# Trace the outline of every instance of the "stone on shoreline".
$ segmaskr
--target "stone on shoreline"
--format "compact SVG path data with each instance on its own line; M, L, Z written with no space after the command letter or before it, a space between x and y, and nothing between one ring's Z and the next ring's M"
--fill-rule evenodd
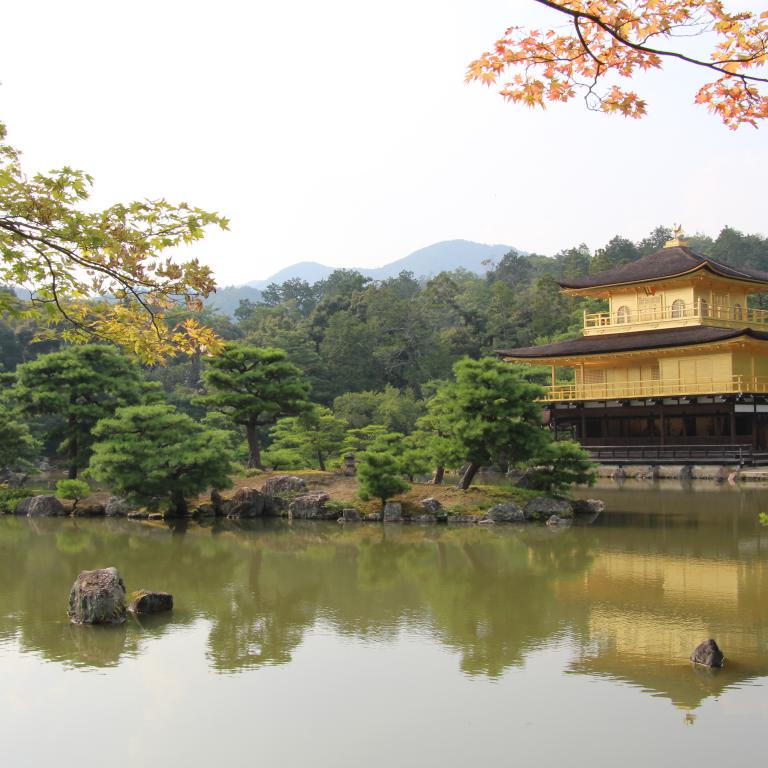
M260 517L264 514L265 506L265 497L257 490L253 488L239 488L230 499L226 500L221 503L222 514L231 519L236 519Z
M506 502L497 504L488 510L486 514L489 519L495 522L523 522L526 518L525 512L516 504L512 502Z
M316 492L301 495L294 498L288 505L288 513L290 518L294 519L332 519L338 517L338 509L332 509L326 508L327 501L330 501L330 496L324 492Z
M55 496L49 495L38 495L23 499L18 503L13 514L31 517L63 516L67 514L63 505Z
M126 499L115 496L111 496L107 501L105 506L104 513L107 516L128 516L128 514L131 510L131 506Z
M693 663L709 667L723 667L724 656L714 639L709 639L699 644L694 650L690 658Z
M170 593L140 590L131 594L128 607L129 611L135 614L150 614L171 611L173 608L173 597Z
M75 624L117 624L125 621L125 588L123 580L115 567L110 567L89 571L82 571L75 581L70 592L68 614L71 622Z
M361 514L357 509L353 508L346 508L341 510L341 515L338 520L340 522L358 522L362 520Z
M602 500L596 499L588 499L584 500L575 500L571 502L572 508L575 515L584 515L597 514L603 512L605 509L605 504Z
M90 504L92 505L76 506L72 511L72 515L76 517L90 517L105 516L105 509L104 505L98 504Z
M547 519L546 524L547 526L552 527L567 526L571 525L572 519L559 517L558 515L553 514Z
M273 497L291 493L302 493L307 490L306 482L301 478L297 476L285 475L280 475L269 478L261 489L262 494Z
M530 500L526 505L525 510L525 518L535 520L549 517L555 515L561 518L569 518L573 517L574 512L570 502L566 500L551 497L541 496Z
M403 518L402 511L402 504L395 502L387 502L384 507L383 512L383 522L402 522Z

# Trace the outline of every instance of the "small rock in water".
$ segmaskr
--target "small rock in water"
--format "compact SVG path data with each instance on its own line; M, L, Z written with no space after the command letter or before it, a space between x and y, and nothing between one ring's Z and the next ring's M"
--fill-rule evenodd
M341 515L339 518L339 522L358 522L362 520L360 513L357 509L353 508L345 508L341 510Z
M70 592L68 614L71 622L77 624L121 624L125 618L125 588L124 583L116 568L109 567L90 571L82 571L75 581Z
M170 593L140 590L131 594L128 610L135 614L146 614L170 611L173 609L173 597Z
M571 520L563 518L553 514L546 520L546 525L551 527L566 526L571 524Z
M691 656L690 661L694 663L710 667L723 667L724 656L714 639L709 639L698 645Z

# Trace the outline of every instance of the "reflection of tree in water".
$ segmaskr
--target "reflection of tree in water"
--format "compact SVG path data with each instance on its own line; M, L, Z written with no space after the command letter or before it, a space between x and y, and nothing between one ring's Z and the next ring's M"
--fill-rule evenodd
M542 526L497 526L489 531L475 527L350 525L296 521L215 522L208 526L168 527L120 520L82 521L0 519L0 640L17 632L22 648L39 650L48 658L89 665L116 664L122 654L140 653L144 639L198 619L209 621L208 660L217 671L234 671L288 662L308 629L323 621L336 632L366 642L394 639L402 628L424 630L459 654L461 667L468 674L497 676L525 659L527 654L566 634L581 650L570 671L619 677L683 702L711 692L709 677L691 698L689 668L670 670L668 657L653 658L647 665L629 651L613 620L619 616L631 628L648 626L648 637L655 637L656 617L669 625L671 636L679 635L678 616L697 615L745 659L750 658L742 639L729 633L729 627L751 625L749 643L765 648L764 600L768 579L759 537L742 521L696 521L697 541L686 549L692 521L683 519L660 526L625 526L623 513L591 526L552 531ZM65 615L68 590L79 569L117 565L130 590L141 587L171 591L177 600L173 616L143 627L130 622L116 631L69 627ZM702 603L692 603L691 577L710 569L709 562L729 570L735 597L719 600L702 587ZM734 678L729 671L717 681L745 679L756 672L744 668ZM752 553L745 559L734 556L745 547ZM710 580L722 590L719 570ZM678 597L671 585L683 584ZM691 571L693 561L704 563Z

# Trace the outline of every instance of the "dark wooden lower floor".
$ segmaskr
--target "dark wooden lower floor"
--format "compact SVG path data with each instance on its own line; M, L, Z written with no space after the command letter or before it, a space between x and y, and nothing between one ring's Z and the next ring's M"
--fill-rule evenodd
M546 413L546 418L557 439L575 439L592 452L596 460L611 463L618 461L697 463L768 463L768 404L763 398L684 398L646 401L561 403L554 404Z

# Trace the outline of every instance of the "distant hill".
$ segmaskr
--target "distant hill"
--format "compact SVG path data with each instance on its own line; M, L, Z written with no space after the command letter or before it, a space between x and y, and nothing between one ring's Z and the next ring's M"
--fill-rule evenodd
M409 255L378 268L350 268L366 276L379 280L397 276L402 271L410 271L417 277L429 277L444 271L463 269L482 275L492 266L484 262L497 261L510 250L516 250L512 246L500 244L489 245L463 240L451 240L437 243L415 251ZM266 280L251 281L245 285L255 288L261 289L272 283L281 283L293 278L299 278L311 283L324 279L336 269L316 262L300 262L279 271Z
M249 300L254 303L260 302L262 293L255 288L247 285L245 286L230 286L222 288L218 288L216 292L207 298L204 302L205 306L217 309L220 313L230 316L234 316L234 312L237 308L241 300Z

